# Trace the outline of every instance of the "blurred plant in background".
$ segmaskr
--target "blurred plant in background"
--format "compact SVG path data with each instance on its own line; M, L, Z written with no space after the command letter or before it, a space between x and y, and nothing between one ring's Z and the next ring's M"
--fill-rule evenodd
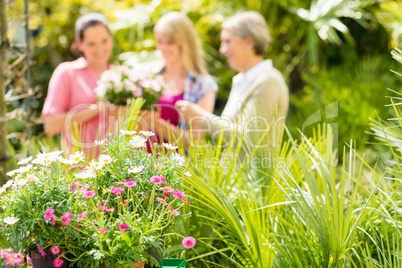
M370 118L375 118L379 116L384 119L392 116L393 112L392 108L385 106L389 103L387 87L396 89L400 82L397 76L391 73L389 69L398 69L398 65L389 61L387 56L377 56L364 58L355 63L351 62L347 62L315 74L304 74L303 77L306 84L301 92L291 95L291 108L287 123L293 135L296 135L295 127L301 129L306 136L310 137L316 123L336 123L337 127L335 135L339 142L335 144L337 151L341 151L344 145L349 143L351 140L356 141L357 149L362 150L367 147L368 142L373 143L374 137L366 134L369 130L369 126ZM337 109L336 114L331 115L326 107L330 107L331 105L335 105Z
M115 42L113 62L125 62L131 66L139 68L141 64L152 62L161 62L161 56L155 49L153 26L164 13L174 10L185 12L193 21L201 39L204 52L204 57L210 72L215 78L219 86L216 109L219 115L227 99L234 71L229 68L218 50L220 45L220 25L224 18L238 11L249 9L260 11L267 20L273 40L266 57L272 58L276 67L284 73L292 92L297 93L291 103L296 114L290 115L288 125L293 135L297 132L295 127L300 127L300 121L304 121L315 111L315 107L322 108L336 100L339 101L341 119L343 112L357 111L351 108L360 95L365 99L364 106L370 112L363 112L352 119L364 118L358 128L362 125L367 126L367 116L371 116L374 111L381 113L387 111L377 97L383 93L384 87L382 83L371 83L369 78L386 75L390 64L390 57L378 59L379 55L394 45L400 44L401 20L400 14L401 4L396 1L387 1L381 4L371 1L301 1L297 0L275 1L209 1L193 1L159 0L147 1L65 0L56 2L44 0L29 1L29 15L32 40L32 87L38 90L37 98L28 105L14 102L9 106L10 111L20 106L32 107L33 117L38 118L45 98L49 79L53 70L60 62L75 59L69 49L74 37L74 23L79 16L90 11L98 11L104 13L110 20ZM23 0L14 0L7 5L7 13L9 20L9 34L13 43L18 44L23 43ZM13 133L13 146L17 149L24 147L18 140L24 136L14 132L23 132L24 126L20 120L13 120L9 124L9 133ZM343 131L342 126L339 132L341 141L361 136L361 132L353 133L352 137L348 136L352 131ZM369 59L357 63L363 58L378 58L373 60L376 68L367 68L361 65L370 66ZM300 104L299 99L313 101L314 111L309 106ZM42 134L42 126L32 126L34 136ZM13 86L25 92L23 83L14 80ZM363 91L365 81L370 83L370 95ZM361 83L346 84L351 80L355 81L355 76L361 77ZM352 100L347 98L352 90L357 98ZM344 74L354 74L353 78L344 79ZM357 146L363 145L367 140L362 140ZM19 69L23 69L24 65L20 62Z

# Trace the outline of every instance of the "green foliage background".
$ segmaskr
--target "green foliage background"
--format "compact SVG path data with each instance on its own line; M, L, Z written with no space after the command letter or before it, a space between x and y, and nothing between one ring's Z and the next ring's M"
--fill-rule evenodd
M225 17L242 10L256 10L263 14L269 25L273 41L265 57L272 59L275 67L282 71L288 83L292 97L288 125L293 134L297 134L297 128L302 128L304 122L310 115L335 101L339 102L339 115L337 119L339 130L339 145L352 139L358 140L358 147L362 149L370 138L359 140L367 128L369 117L375 117L376 112L389 116L388 109L383 106L388 102L383 96L387 95L383 81L388 80L387 86L395 88L395 76L390 76L388 71L393 64L387 51L400 44L401 38L397 28L402 25L401 4L396 1L386 1L380 4L374 1L341 1L331 6L330 1L304 1L296 0L276 1L272 0L264 1L179 1L175 0L151 1L64 0L60 1L39 0L29 2L29 16L32 33L32 85L40 87L43 93L35 116L39 116L46 93L49 79L53 70L61 62L75 59L69 49L74 37L74 23L79 16L90 11L98 11L104 13L112 23L115 35L115 44L113 61L121 61L125 59L136 62L154 59L155 44L152 31L154 25L158 18L169 11L178 10L186 13L193 21L199 34L209 72L214 76L219 86L216 108L218 115L223 108L228 96L234 71L229 69L223 57L218 51L220 43L219 38L220 26ZM8 6L8 16L10 24L10 37L16 42L21 41L21 27L23 20L23 0L14 0ZM20 131L23 125L15 122L9 126L10 132ZM324 116L319 123L328 122ZM41 128L37 128L36 134L41 134ZM314 126L304 129L311 132Z
M39 86L43 93L36 108L35 116L39 117L52 71L61 62L75 59L69 49L74 37L74 23L79 16L90 11L99 11L106 15L112 23L115 43L113 61L121 62L127 60L133 63L155 59L155 43L152 30L155 23L162 15L170 11L181 11L186 13L193 21L199 34L209 72L214 76L219 86L215 112L219 114L223 108L229 94L232 76L236 73L228 67L223 56L218 53L220 26L224 18L242 10L257 10L267 19L273 41L266 55L284 75L291 91L291 107L288 119L288 125L293 135L297 135L297 128L302 128L306 119L320 109L324 111L326 106L338 100L338 117L329 121L323 115L320 121L303 130L309 135L317 124L338 122L340 147L351 139L357 140L358 149L363 149L372 137L361 138L367 129L369 117L375 117L377 113L389 117L389 109L385 107L387 91L383 81L387 80L387 86L399 90L395 76L391 76L388 71L396 67L388 52L394 47L401 45L402 5L399 1L353 1L249 0L223 1L167 0L140 1L136 0L64 0L60 1L38 0L29 2L29 16L32 33L32 86ZM10 2L7 9L11 40L17 42L21 41L23 18L23 0L15 0ZM24 125L14 121L9 127L9 132L23 131ZM42 135L42 128L35 128L35 135Z

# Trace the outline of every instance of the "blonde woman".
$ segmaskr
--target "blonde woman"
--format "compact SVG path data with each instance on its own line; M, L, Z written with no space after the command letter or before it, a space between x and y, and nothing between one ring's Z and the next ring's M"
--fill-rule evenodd
M174 106L177 101L184 100L196 104L206 111L212 112L214 107L217 88L217 84L207 72L202 59L198 38L191 20L184 14L177 12L171 12L161 17L155 26L154 31L156 42L156 46L162 53L164 60L164 66L159 74L163 77L164 83L164 89L163 94L158 103L160 110L156 119L153 123L155 132L162 133L165 138L170 131L177 135L177 130L176 126L180 125L180 116L178 110Z

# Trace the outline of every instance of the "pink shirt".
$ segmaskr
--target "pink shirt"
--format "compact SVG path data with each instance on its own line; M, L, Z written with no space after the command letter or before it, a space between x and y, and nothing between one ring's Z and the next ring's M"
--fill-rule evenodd
M168 95L162 95L158 101L157 104L161 106L161 115L160 117L165 120L170 122L171 125L177 126L179 123L179 114L178 109L174 106L177 101L185 99L184 98L184 93L182 93L182 94L174 96Z
M177 108L173 105L178 101L184 99L184 93L182 93L178 95L162 95L158 101L157 100L157 104L161 107L161 113L160 117L171 124L175 126L179 125L179 119L180 115ZM156 133L156 138L150 136L150 140L152 143L157 142L158 144L162 144L164 142L168 143L168 140L164 140L162 141L160 137ZM149 142L147 142L147 147L148 153L152 153L152 151Z
M99 77L88 64L85 58L82 57L74 61L61 63L55 70L49 83L48 92L42 112L42 117L68 112L66 119L67 121L76 112L87 108L92 104L97 103L94 90L97 85L97 81ZM104 139L107 128L106 122L104 116L98 115L81 125L81 135L79 141L69 134L70 130L66 129L62 134L67 146L66 150L68 154L72 145L80 146L83 151L90 152L95 147L93 141Z

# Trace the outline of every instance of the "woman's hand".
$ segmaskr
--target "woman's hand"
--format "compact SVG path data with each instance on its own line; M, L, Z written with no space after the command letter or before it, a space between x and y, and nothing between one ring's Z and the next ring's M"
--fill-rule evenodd
M188 122L189 122L192 117L198 116L202 115L203 111L203 109L198 105L184 100L180 100L175 103L175 107L177 107L182 113L187 123Z

